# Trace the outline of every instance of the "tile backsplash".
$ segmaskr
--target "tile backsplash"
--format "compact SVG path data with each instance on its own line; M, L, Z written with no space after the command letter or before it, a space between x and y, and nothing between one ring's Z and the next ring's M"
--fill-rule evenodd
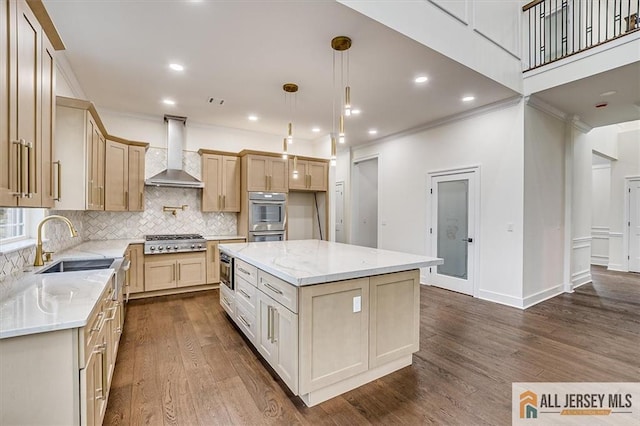
M46 251L59 251L76 245L87 240L95 240L140 238L147 234L199 233L205 235L237 235L237 213L205 213L201 211L201 190L189 188L156 187L145 186L145 210L141 212L61 211L50 210L47 214L58 214L69 218L77 229L79 237L71 239L67 226L59 221L48 222L45 227L47 241L43 244ZM9 275L20 272L34 261L35 248L34 246L0 255L0 280ZM145 177L151 177L166 168L166 149L151 148L146 152ZM197 152L184 151L183 164L185 171L197 178L201 178L201 160ZM184 211L178 210L175 216L170 212L163 212L163 206L181 206L188 205Z
M59 251L76 245L82 242L84 212L80 211L56 211L50 210L47 215L56 214L64 216L71 220L78 233L78 237L72 238L66 224L60 221L49 221L44 226L45 236L46 240L42 243L44 251ZM22 272L24 268L34 263L35 253L35 245L0 255L0 280L10 275Z

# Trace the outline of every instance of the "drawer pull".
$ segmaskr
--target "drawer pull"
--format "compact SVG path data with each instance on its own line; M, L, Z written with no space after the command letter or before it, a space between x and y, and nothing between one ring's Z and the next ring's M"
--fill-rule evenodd
M251 299L251 296L244 291L245 290L239 289L238 290L239 294L240 293L248 299Z
M91 333L99 331L102 327L102 323L101 320L104 316L105 315L104 312L98 312L96 320L94 324L98 323L97 324L97 325L91 328L90 331Z
M238 317L241 322L248 328L250 329L251 328L251 324L241 315L238 316Z
M251 276L251 273L250 272L246 270L241 267L238 267L238 270L243 273L247 275Z
M283 292L280 290L271 285L267 282L263 280L262 282L264 286L276 293L280 295L283 295Z

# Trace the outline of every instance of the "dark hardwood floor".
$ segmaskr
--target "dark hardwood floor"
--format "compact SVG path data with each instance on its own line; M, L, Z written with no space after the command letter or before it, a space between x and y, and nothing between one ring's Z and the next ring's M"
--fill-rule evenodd
M270 368L239 334L218 304L218 290L183 296L175 296L132 302L129 306L104 425L152 424L216 425L298 424L329 425L378 424L504 425L511 424L511 383L553 381L640 381L640 276L606 271L599 267L593 267L593 284L584 285L571 294L564 294L522 311L431 287L421 286L421 334L420 351L414 355L413 365L312 408L307 407L278 381Z

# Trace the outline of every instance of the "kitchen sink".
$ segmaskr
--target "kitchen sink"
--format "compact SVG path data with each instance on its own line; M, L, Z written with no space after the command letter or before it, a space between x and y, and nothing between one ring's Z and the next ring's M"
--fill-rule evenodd
M67 272L93 270L107 269L111 267L114 262L115 258L101 258L97 259L69 260L61 260L38 272L38 274Z

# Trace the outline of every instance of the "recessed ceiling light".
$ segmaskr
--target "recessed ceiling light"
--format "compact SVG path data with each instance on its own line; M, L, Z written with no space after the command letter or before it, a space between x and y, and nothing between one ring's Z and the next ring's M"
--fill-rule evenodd
M427 81L428 81L428 77L424 76L420 76L414 79L416 80L413 80L417 83L423 83Z
M474 96L466 96L462 98L462 101L465 102L470 102L476 99L475 98Z
M163 99L163 101L162 102L167 105L175 105L176 102L174 100L168 99Z
M250 121L257 121L258 119L259 118L255 115L249 115L248 118Z
M601 97L605 97L613 95L617 93L615 90L611 90L613 91L608 91L600 94Z
M357 115L361 113L361 110L359 109L353 109L351 112L352 114Z
M371 135L374 135L378 133L379 132L375 129L371 129L367 132Z
M184 70L184 66L180 64L175 63L171 63L169 66L172 70L177 71L182 71Z
M312 127L312 132L316 133L320 132L320 128L316 127L314 127L313 129Z

